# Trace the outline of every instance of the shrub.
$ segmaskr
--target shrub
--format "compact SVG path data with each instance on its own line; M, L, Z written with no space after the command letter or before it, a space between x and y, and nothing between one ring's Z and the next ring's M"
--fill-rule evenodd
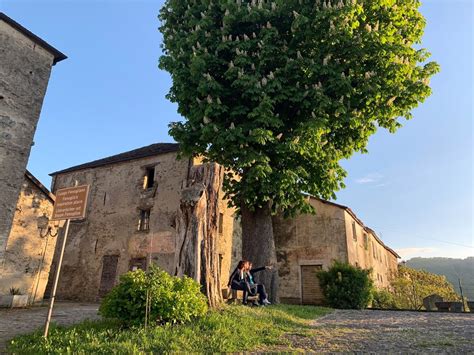
M391 283L395 300L399 308L406 309L413 309L417 310L423 308L423 299L428 296L434 294L440 295L444 300L451 301L456 301L461 299L456 293L451 283L447 280L445 276L433 274L424 270L417 270L401 265L399 265L397 273Z
M99 312L103 316L109 318L115 318L129 325L144 323L146 313L147 291L149 302L149 318L151 323L182 323L187 322L194 318L202 316L207 312L207 299L200 291L200 284L185 276L181 278L174 277L156 267L152 267L146 274L143 270L138 270L124 274L120 277L120 281L102 301Z
M372 296L373 294L372 306L373 308L388 309L393 309L398 308L393 294L387 290L374 290Z
M318 272L317 277L319 278L322 289L327 302L332 307L346 309L361 309L367 307L371 299L373 287L373 283L370 277L370 270L364 270L346 263L335 261L331 267L326 271L322 271Z

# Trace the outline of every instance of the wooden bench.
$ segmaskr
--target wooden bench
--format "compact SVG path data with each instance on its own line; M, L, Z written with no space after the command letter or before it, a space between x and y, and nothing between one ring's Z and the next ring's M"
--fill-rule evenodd
M243 291L239 290L230 289L231 292L229 294L228 289L224 289L222 290L224 299L226 299L228 303L235 303L240 302L240 304L243 300ZM248 295L247 299L249 303L256 302L258 302L259 296L258 294L254 295Z

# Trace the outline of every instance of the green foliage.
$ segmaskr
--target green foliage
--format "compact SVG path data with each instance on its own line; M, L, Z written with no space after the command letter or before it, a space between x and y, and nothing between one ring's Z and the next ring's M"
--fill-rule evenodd
M379 289L381 290L373 290L372 297L373 298L372 303L372 307L374 308L385 309L394 309L398 308L394 298L394 296L389 290L383 289Z
M463 295L467 297L471 300L474 300L474 257L468 257L464 259L446 258L439 257L433 258L426 258L416 257L418 258L413 258L407 261L406 265L414 269L424 270L436 274L446 276L447 280L452 284L455 290L459 292L459 280L460 278L463 290Z
M120 277L120 281L102 301L99 312L103 317L115 318L127 324L139 324L145 321L147 292L150 300L150 318L152 322L161 323L183 323L204 315L207 311L207 301L205 297L200 291L200 284L185 276L181 278L174 277L156 267L152 267L147 273L140 269L135 271L126 273Z
M392 290L397 307L404 309L421 309L423 306L423 298L424 298L433 294L437 294L447 301L461 300L454 290L452 285L447 281L445 276L436 275L423 270L417 270L404 266L399 266L397 276L392 280L391 284Z
M346 263L335 261L331 267L326 271L319 271L317 275L319 279L327 303L332 307L346 309L363 309L370 303L372 295L373 283L370 274L371 270L364 270Z
M43 339L41 331L28 335L17 337L11 342L8 349L11 353L20 354L64 354L68 353L83 354L106 354L117 353L121 354L206 353L223 353L256 350L261 350L263 346L285 345L286 341L281 335L288 332L303 334L309 331L311 322L317 317L327 314L331 310L319 307L278 305L264 308L254 308L238 306L229 306L220 311L211 311L204 317L195 319L189 323L173 325L169 324L145 329L141 327L123 328L118 322L108 320L96 322L85 322L75 326L66 328L53 326L47 339Z
M171 74L173 83L167 98L178 104L178 111L186 120L170 125L170 134L180 143L183 156L202 155L240 175L240 179L230 172L225 176L224 185L227 194L238 209L244 202L249 208L262 207L272 200L272 211L283 210L288 214L311 210L301 191L324 198L335 197L334 192L344 187L343 180L347 173L338 162L356 152L365 152L369 137L380 127L395 132L401 125L399 118L411 119L411 110L430 95L429 78L440 69L435 62L426 62L429 53L419 47L426 22L418 10L419 0L285 0L263 1L248 0L216 1L209 0L197 1L167 0L160 13L163 51L159 66Z

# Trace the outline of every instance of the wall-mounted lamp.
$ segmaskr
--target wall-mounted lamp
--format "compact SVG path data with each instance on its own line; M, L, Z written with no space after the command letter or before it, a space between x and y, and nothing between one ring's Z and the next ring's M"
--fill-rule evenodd
M40 235L41 238L45 238L49 235L52 237L56 237L58 233L58 230L56 230L56 233L52 233L52 228L49 224L49 219L44 212L43 216L38 217L37 220L37 227L39 231Z

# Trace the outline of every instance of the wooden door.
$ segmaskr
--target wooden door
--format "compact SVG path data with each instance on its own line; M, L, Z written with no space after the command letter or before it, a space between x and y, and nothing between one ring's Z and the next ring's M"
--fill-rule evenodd
M118 261L119 255L104 255L103 258L103 262L102 271L99 290L99 297L103 297L114 287L116 278Z
M316 272L322 269L322 265L301 265L301 286L302 300L302 304L311 305L320 305L324 303L324 298L321 287L320 288L319 280L316 275Z

